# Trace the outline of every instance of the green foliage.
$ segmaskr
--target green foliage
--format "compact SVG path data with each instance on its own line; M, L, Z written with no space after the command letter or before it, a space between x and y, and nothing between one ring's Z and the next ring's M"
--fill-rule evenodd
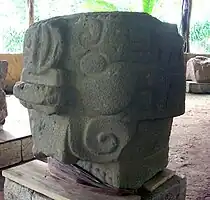
M99 12L108 11L110 12L119 10L118 9L118 7L112 3L109 2L105 0L86 0L83 5L86 8L94 12ZM158 1L159 0L142 0L138 2L141 3L142 3L143 11L149 14L151 14L155 5ZM135 11L135 7L130 6L128 9L130 11Z
M5 44L4 48L6 51L7 52L14 52L12 53L22 52L24 36L24 31L18 31L13 28L9 28L8 30L7 28L7 33L5 33L5 37L3 39L4 44Z
M8 0L2 5L0 5L0 13L1 13L0 17L0 21L3 25L4 23L0 36L1 37L3 42L2 47L4 52L11 53L13 53L22 52L23 44L24 33L27 22L26 5L27 0ZM10 9L4 9L5 7Z
M6 0L6 7L11 6L11 9L4 9L0 4L0 23L4 24L4 28L1 32L0 36L3 40L3 48L4 52L8 52L13 53L18 52L22 52L23 42L25 29L27 28L28 21L27 17L26 4L27 0ZM196 44L196 46L203 48L206 53L210 53L210 45L207 40L210 40L210 21L208 20L202 22L197 22L192 25L190 29L190 40L191 44ZM47 14L44 16L54 16L60 13L62 14L65 4L64 3L59 7L60 4L55 0L35 0L36 2L34 12L35 10L35 16L36 22L43 18L42 13ZM108 0L84 0L83 6L89 10L95 12L112 11L116 11L121 10L117 4L108 2ZM153 9L155 7L159 9L160 4L170 0L135 0L138 2L129 5L123 10L133 11L137 11L136 5L142 5L142 11L152 15ZM45 8L40 9L40 2L44 1L48 1L49 5ZM61 1L65 3L65 0ZM180 12L177 8L177 12Z
M200 22L196 22L191 28L191 32L190 37L191 41L201 41L207 38L210 38L210 21L206 21L202 23Z
M116 5L115 7L115 5L104 0L86 0L83 5L85 8L89 9L94 12L99 12L108 11L112 12L110 11L117 11L118 9Z
M210 21L208 20L203 22L196 22L190 29L190 41L193 43L198 44L203 47L205 51L210 53L210 43L209 45L208 40L210 40Z
M150 14L152 14L152 12L154 7L157 2L157 0L142 0L143 10L143 12Z

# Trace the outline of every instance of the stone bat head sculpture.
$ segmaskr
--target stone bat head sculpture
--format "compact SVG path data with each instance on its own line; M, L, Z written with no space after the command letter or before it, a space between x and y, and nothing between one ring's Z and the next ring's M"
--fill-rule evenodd
M67 164L76 163L103 181L115 187L128 188L137 188L165 167L168 162L168 144L172 121L173 117L184 114L185 88L185 73L182 49L183 43L175 25L164 23L144 13L113 12L111 13L84 13L67 16L57 17L36 23L29 28L25 34L24 51L24 68L22 74L21 81L14 86L14 93L24 106L28 108L34 144L34 151L43 153Z

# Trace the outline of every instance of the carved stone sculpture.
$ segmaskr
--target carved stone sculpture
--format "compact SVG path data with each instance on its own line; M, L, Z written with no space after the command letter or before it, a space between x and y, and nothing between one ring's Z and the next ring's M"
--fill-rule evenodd
M7 112L6 95L4 91L5 84L4 86L4 84L8 70L8 62L6 61L0 61L0 125L3 125L5 122L5 120L8 114Z
M210 58L203 56L195 56L195 57L190 59L187 63L186 80L193 81L199 83L210 83Z
M164 23L145 13L113 12L111 13L89 13L58 17L35 23L26 31L24 43L24 68L22 74L21 81L14 86L14 94L29 111L30 122L34 143L34 154L41 153L54 158L63 163L68 164L76 163L103 181L115 187L137 189L145 182L167 166L168 160L169 139L173 117L184 114L185 88L185 73L182 48L183 44L182 38L178 33L176 25Z

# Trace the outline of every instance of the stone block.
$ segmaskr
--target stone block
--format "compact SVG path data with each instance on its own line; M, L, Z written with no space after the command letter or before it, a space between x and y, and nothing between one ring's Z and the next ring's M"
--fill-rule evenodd
M210 94L210 83L199 83L191 81L186 81L186 92L188 93L203 94Z
M24 43L24 67L20 82L15 85L14 94L29 111L31 130L33 137L35 154L50 156L65 164L77 164L96 176L102 181L119 188L136 189L168 165L168 145L173 117L183 114L185 109L185 72L183 50L183 39L178 33L177 25L162 22L146 13L114 12L100 13L81 13L68 16L60 16L35 23L26 31Z
M203 56L197 56L195 57L190 59L187 63L186 75L186 79L187 81L191 81L199 83L210 83L210 58Z
M188 60L190 60L190 59L195 57L198 56L202 56L210 58L210 54L201 54L195 53L197 54L193 53L184 53L184 63L186 67L187 65Z
M154 191L150 193L146 194L142 196L142 200L185 200L186 194L186 179L184 176L180 176L176 175L174 176Z
M2 172L0 170L0 192L2 192L4 187L4 177L2 176Z
M8 62L4 60L5 61L1 60L0 61L0 88L3 89L5 88L5 80L7 75L8 69Z
M4 91L5 83L5 79L7 75L8 69L8 62L6 61L1 61L0 59L0 125L4 125L5 121L6 118L8 114L7 110L6 95Z

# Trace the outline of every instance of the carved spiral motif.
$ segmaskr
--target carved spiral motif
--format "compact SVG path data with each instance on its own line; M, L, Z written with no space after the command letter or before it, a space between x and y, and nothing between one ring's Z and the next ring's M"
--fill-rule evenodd
M101 118L91 120L87 125L85 130L84 137L84 143L86 148L90 153L95 155L96 156L105 155L118 154L120 153L122 148L126 145L129 139L128 130L127 126L119 121L115 120L113 117L99 117Z
M40 74L51 68L54 68L58 62L61 56L63 49L63 45L61 35L58 28L52 26L51 24L47 23L41 23L36 26L29 29L26 34L24 44L24 54L25 58L24 63L26 67L28 67L32 68L32 72L36 74Z

